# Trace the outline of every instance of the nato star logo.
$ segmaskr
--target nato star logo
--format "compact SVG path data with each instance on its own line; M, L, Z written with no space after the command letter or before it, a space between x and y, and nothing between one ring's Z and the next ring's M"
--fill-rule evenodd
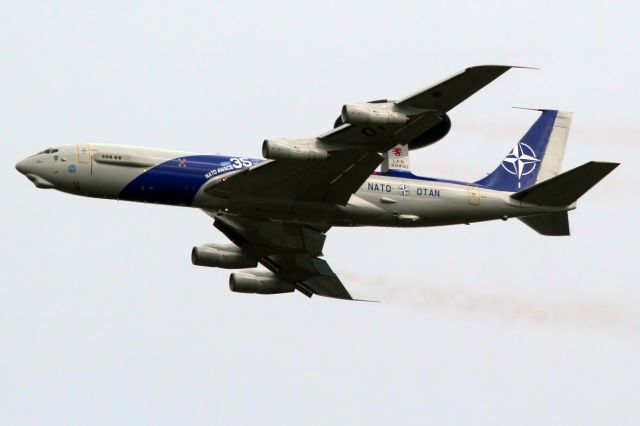
M409 195L410 191L407 185L403 184L401 184L398 189L400 193L403 197Z
M518 180L534 171L538 162L541 162L536 157L535 153L531 147L525 143L519 142L506 157L501 164L504 169L509 173L517 176Z

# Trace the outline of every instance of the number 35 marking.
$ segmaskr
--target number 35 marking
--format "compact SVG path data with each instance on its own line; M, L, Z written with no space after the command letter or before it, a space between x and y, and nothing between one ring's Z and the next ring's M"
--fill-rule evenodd
M232 167L238 169L244 167L249 167L253 164L252 163L251 161L245 158L230 158L229 160Z

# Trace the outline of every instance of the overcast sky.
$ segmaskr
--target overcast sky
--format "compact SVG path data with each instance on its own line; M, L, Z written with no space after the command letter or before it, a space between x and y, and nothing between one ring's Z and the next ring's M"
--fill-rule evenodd
M637 2L404 2L400 1L244 2L19 2L4 3L0 17L0 142L4 152L0 173L5 189L0 215L2 282L0 286L0 425L185 425L240 424L637 425L640 414L640 312L638 202L640 127L638 123L640 12ZM510 106L558 108L575 112L564 168L595 159L624 163L582 199L571 217L572 237L543 238L516 220L430 229L331 229L325 247L326 258L356 296L382 299L383 303L355 303L291 294L266 297L231 293L227 287L228 271L191 266L189 249L196 244L226 240L198 210L83 198L37 189L13 168L17 161L49 146L85 142L123 144L258 157L263 138L314 136L330 128L343 103L404 96L472 65L497 63L541 67L540 71L512 70L451 112L453 131L437 145L412 153L413 172L423 175L475 180L492 170L538 116Z

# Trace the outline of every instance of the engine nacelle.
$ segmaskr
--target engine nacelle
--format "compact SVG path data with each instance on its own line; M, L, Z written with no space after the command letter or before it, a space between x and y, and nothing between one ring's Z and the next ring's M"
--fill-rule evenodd
M229 278L229 287L231 291L242 293L269 294L273 294L293 292L295 288L293 283L277 278L273 273L266 271L251 270L232 273Z
M263 141L262 154L266 159L281 160L324 160L328 158L328 153L316 139L268 139Z
M447 114L443 114L441 121L436 125L431 128L418 136L416 138L409 142L409 149L412 150L423 148L436 142L440 140L449 133L451 126L451 120Z
M199 266L216 267L227 269L233 269L252 268L257 266L257 260L252 257L246 256L239 247L231 244L206 244L197 247L193 247L191 256L192 264Z
M394 109L395 105L391 102L383 103L360 103L344 105L342 108L341 117L342 122L357 125L390 125L399 125L407 123L410 120L408 116Z

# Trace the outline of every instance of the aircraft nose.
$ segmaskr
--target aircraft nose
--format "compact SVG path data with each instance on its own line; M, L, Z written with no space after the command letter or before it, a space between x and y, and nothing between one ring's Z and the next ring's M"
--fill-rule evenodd
M25 174L29 173L27 161L26 159L19 161L15 166L16 170L21 173L24 174Z

